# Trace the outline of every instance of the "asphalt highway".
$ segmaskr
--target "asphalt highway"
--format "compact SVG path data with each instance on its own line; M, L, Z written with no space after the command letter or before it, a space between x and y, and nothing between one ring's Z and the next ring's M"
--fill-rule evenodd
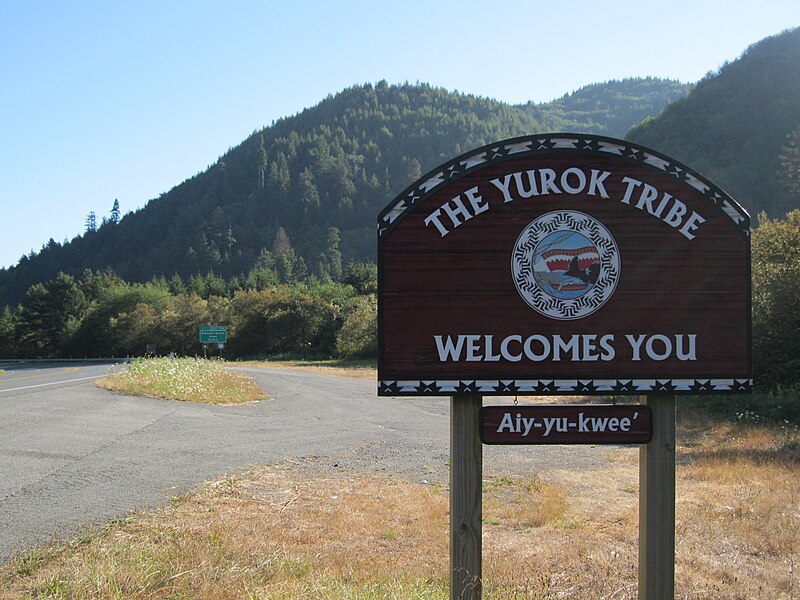
M270 400L243 406L203 405L113 394L95 386L94 381L113 367L107 364L64 363L38 364L0 363L6 372L0 376L0 561L44 543L73 537L85 528L96 526L137 511L155 508L166 504L171 496L186 493L206 481L245 471L250 467L292 460L306 468L328 471L389 473L409 480L447 483L449 451L449 401L445 398L377 398L375 382L289 369L244 369L270 395ZM606 451L584 447L544 446L484 447L484 472L523 473L548 468L572 468L590 470L607 464Z

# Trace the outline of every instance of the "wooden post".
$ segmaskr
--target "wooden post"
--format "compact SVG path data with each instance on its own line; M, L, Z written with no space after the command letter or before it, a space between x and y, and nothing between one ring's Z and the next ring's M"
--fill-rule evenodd
M479 413L482 403L481 395L451 396L450 454L450 565L451 573L450 600L480 600L482 591L482 445L479 432Z
M656 394L645 398L643 402L651 407L653 414L653 437L651 442L640 447L639 480L639 600L661 600L674 598L675 558L675 413L675 394Z

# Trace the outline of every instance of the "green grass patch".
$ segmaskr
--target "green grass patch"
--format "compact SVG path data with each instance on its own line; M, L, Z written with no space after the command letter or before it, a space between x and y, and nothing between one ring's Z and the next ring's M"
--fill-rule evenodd
M227 369L221 361L189 358L164 358L135 359L119 372L108 376L96 382L99 386L119 393L193 402L217 404L239 404L262 400L267 396L248 376Z

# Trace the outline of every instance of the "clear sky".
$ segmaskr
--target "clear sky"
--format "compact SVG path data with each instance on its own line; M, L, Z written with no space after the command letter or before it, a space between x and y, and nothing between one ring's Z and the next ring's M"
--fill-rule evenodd
M659 3L640 0L502 1L275 1L81 0L59 1L0 0L0 266L12 266L23 254L39 249L51 237L60 242L83 232L88 212L107 217L116 197L125 214L204 169L255 130L296 113L349 86L386 79L390 83L421 82L513 103L548 101L590 83L635 76L656 76L694 82L764 37L800 25L800 1L675 0Z

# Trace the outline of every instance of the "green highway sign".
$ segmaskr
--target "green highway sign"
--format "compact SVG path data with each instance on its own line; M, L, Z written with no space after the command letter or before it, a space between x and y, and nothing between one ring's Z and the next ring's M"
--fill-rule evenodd
M199 331L199 339L200 343L227 343L227 326L200 326Z

